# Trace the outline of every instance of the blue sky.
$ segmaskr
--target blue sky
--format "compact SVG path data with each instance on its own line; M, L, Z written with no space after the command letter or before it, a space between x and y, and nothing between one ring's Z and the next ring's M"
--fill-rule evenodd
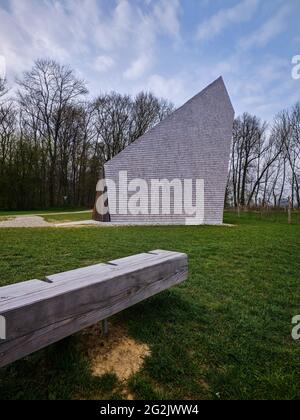
M247 111L269 120L281 109L293 105L299 98L300 81L292 78L292 57L300 54L300 0L60 0L0 0L0 55L5 57L7 65L7 77L12 85L16 75L31 67L33 60L42 57L50 57L73 67L81 77L87 80L91 96L110 90L134 94L141 90L151 90L157 95L168 98L179 106L220 75L224 77L237 114Z

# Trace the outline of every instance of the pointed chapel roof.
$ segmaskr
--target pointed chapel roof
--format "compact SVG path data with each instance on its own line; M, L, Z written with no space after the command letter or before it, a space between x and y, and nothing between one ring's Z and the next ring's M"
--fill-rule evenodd
M175 120L181 113L186 111L190 111L194 104L199 106L205 107L205 103L207 99L205 99L202 97L212 98L219 102L221 99L226 101L226 105L233 114L235 113L232 103L222 76L218 78L189 100L180 107L173 112L167 117L152 128L134 142L129 145L122 151L105 164L105 166L118 159L123 154L128 152L133 149L143 140L150 137L157 130L170 122L171 119Z

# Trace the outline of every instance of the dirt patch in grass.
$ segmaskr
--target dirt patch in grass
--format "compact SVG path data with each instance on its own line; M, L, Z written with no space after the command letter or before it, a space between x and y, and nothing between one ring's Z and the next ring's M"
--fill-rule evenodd
M16 218L12 217L4 217L0 216L0 222L4 222L13 220Z
M3 228L22 228L41 227L48 227L52 225L48 223L41 217L39 216L19 216L15 218L10 218L4 221L0 219L0 227Z
M150 348L145 344L137 342L129 336L124 326L116 325L110 326L109 337L102 337L100 325L98 324L84 331L82 335L81 345L84 347L91 364L92 375L100 377L109 373L115 373L119 381L125 383L134 374L140 371L143 365L145 358L150 355Z

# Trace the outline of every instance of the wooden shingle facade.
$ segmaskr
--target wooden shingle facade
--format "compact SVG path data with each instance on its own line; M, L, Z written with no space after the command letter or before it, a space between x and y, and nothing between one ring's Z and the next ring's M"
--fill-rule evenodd
M201 92L143 136L124 150L105 165L105 178L114 181L118 186L120 173L127 173L128 182L137 178L145 180L149 185L149 192L151 189L150 184L152 179L182 180L203 180L204 186L203 208L204 212L202 219L194 224L223 224L223 216L225 192L227 181L234 115L234 110L222 78L219 78ZM160 203L158 214L151 214L150 203L148 214L121 214L118 208L116 214L110 214L110 219L112 223L137 224L185 224L188 216L183 209L182 214L175 214L173 210L170 214L165 214ZM112 191L108 187L108 203L113 202ZM196 205L196 195L194 190L192 203ZM162 197L158 196L150 199L160 201ZM122 203L122 198L118 197L123 208L126 203ZM173 208L173 198L170 204Z

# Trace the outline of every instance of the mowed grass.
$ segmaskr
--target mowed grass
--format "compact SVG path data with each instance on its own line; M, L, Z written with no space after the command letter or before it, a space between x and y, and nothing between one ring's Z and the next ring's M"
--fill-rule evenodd
M57 214L50 214L42 217L48 222L53 223L62 223L73 222L91 220L92 218L92 212L76 213L78 212L69 212L71 213Z
M61 207L63 208L58 207L56 208L52 208L44 210L31 210L25 211L27 210L21 211L22 210L16 211L14 211L0 210L0 217L6 217L6 216L10 217L37 215L44 215L62 213L68 213L85 211L87 209L79 207L78 208L70 207Z
M132 377L127 384L120 383L113 373L97 378L92 376L89 362L78 349L81 333L39 352L0 371L0 399L31 399L122 398L124 387L138 399L300 399L300 342L293 341L291 334L293 317L300 313L300 227L298 214L293 215L293 225L288 226L286 214L263 215L244 212L239 219L234 213L226 213L224 222L235 223L236 227L144 227L53 229L0 229L0 286L33 278L41 278L54 273L159 248L186 252L189 256L189 281L134 307L113 318L111 325L124 324L133 338L151 346L151 355L146 359L143 369Z

